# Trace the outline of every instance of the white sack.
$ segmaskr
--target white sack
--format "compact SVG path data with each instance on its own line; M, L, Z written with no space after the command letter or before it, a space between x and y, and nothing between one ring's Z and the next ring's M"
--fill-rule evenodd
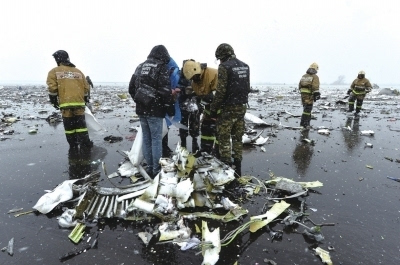
M94 116L88 107L86 105L85 110L85 119L86 123L89 133L99 132L103 131L107 131L98 121Z
M129 159L133 165L134 166L138 166L142 161L144 159L142 151L143 137L142 129L140 125L137 131L137 133L134 142L130 151L128 154ZM163 119L163 126L162 137L164 137L168 132L168 128L165 119Z
M65 181L56 187L54 190L47 193L40 198L33 208L33 209L37 210L43 214L47 214L48 213L55 207L60 203L63 202L70 200L73 196L73 192L72 187L73 183L74 183L80 179L75 179L73 180L69 180Z

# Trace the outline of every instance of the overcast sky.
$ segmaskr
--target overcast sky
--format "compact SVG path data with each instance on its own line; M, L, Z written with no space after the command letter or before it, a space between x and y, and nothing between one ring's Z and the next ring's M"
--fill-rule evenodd
M180 67L183 60L190 58L207 63L209 67L218 67L215 61L215 50L219 44L225 42L231 44L238 58L250 65L252 83L266 82L296 84L312 62L319 63L319 75L321 83L331 83L343 74L347 83L352 81L360 70L364 70L372 83L381 84L400 84L400 34L399 1L381 0L278 0L242 1L230 0L195 1L181 0L148 0L144 1L90 0L51 1L43 0L13 0L2 1L0 13L0 84L9 81L37 81L45 83L48 71L56 65L52 55L56 50L63 49L69 53L71 61L86 75L90 76L95 85L99 82L128 82L137 65L145 60L154 45L164 44Z

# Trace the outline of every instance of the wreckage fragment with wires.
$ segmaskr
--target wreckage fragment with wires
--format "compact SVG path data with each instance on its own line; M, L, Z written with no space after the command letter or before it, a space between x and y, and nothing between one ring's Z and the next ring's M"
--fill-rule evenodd
M41 211L41 205L50 205L54 207L61 203L66 202L77 201L74 209L66 209L65 214L58 219L61 227L75 227L69 238L78 244L83 235L84 224L96 222L100 219L115 218L135 221L159 218L163 222L137 235L146 246L157 235L159 243L174 243L180 245L182 250L193 248L201 249L205 264L214 264L218 261L221 248L227 246L239 235L248 230L253 233L265 226L272 239L280 240L284 234L280 231L273 231L268 225L273 222L279 222L287 226L299 225L306 228L304 235L318 242L322 241L321 227L328 224L320 224L310 228L301 222L302 217L307 215L304 211L305 206L302 202L300 213L288 208L292 205L285 201L307 195L308 189L322 186L321 182L297 182L281 177L271 176L271 179L264 182L252 176L244 176L236 179L234 170L213 156L203 152L200 156L195 157L178 145L172 158L162 158L160 162L162 170L154 179L149 178L144 168L140 165L135 166L128 161L124 163L124 173L130 166L137 170L128 170L136 182L125 186L102 187L98 185L99 172L94 174L79 181L80 185L75 185L75 180L66 181L40 199L34 208L43 213L49 213L53 208L46 207L46 211ZM201 231L203 236L201 240L195 236L185 220L194 220L201 218L211 219L224 222L243 220L244 216L248 214L248 210L239 205L240 201L234 190L242 190L249 196L265 191L268 206L263 210L264 214L253 216L246 222L221 237L219 228L215 228L211 233L203 219ZM239 183L232 191L229 186L235 179ZM103 164L104 174L108 176L105 165ZM53 200L51 204L47 199ZM271 201L275 203L270 206Z

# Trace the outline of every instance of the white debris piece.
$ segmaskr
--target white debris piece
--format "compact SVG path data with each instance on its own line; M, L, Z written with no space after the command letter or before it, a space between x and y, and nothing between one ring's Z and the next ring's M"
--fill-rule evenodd
M360 131L361 136L362 135L369 136L373 136L374 135L374 131L370 130L362 130L364 131Z
M59 185L53 190L43 195L33 207L33 209L35 209L42 213L42 214L46 214L50 212L53 208L59 204L59 203L67 201L73 198L73 192L72 187L73 183L74 183L80 179L75 179L73 180L68 180L63 182Z
M318 246L315 250L315 254L319 256L320 256L321 259L324 264L329 265L333 265L333 263L330 257L330 256L329 252L319 247Z
M219 253L221 249L220 232L219 228L217 228L212 232L209 231L207 223L208 222L202 221L202 240L203 244L208 243L202 247L202 254L204 258L202 264L203 265L214 265L219 259Z
M331 132L327 129L319 129L317 132L320 134L325 135L329 135L330 133Z
M254 123L260 125L270 125L261 119L252 114L246 112L244 118L252 123Z
M76 210L74 209L66 209L62 215L58 218L58 222L60 227L68 228L69 227L75 227L77 223L77 220L73 220Z

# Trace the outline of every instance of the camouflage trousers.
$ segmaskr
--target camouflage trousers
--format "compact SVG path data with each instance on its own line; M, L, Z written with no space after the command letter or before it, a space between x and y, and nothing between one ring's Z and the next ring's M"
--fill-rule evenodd
M242 139L245 129L245 125L244 116L246 112L246 105L235 105L231 106L226 106L223 108L218 116L217 125L217 139L219 146L220 160L227 163L231 164L232 160L232 156L236 160L242 160L242 152L243 148ZM230 143L232 138L232 144Z

